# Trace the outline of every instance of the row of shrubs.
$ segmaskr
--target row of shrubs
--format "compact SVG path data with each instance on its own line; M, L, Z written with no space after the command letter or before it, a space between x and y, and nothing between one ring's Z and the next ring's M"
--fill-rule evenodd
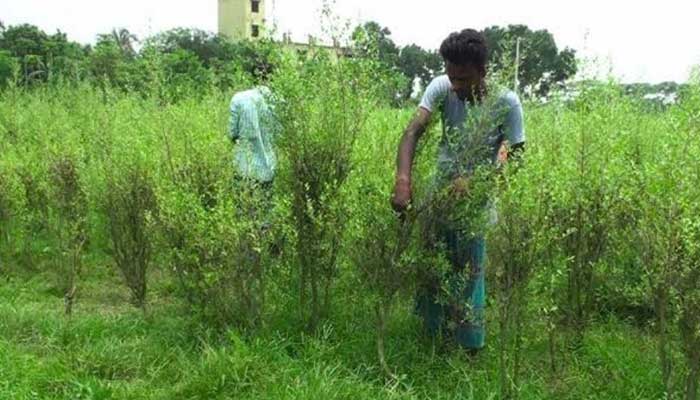
M178 288L175 294L198 321L217 329L235 328L254 333L280 305L281 293L294 293L300 320L313 332L328 317L338 296L364 296L377 323L377 353L385 373L394 374L385 354L386 323L398 304L410 303L417 284L431 278L440 282L447 267L443 249L435 239L435 227L446 218L488 237L488 279L499 354L503 397L517 397L525 334L535 329L546 333L551 368L555 373L568 351L580 345L590 324L606 312L640 320L657 336L664 390L695 399L700 366L700 288L698 196L700 172L693 161L699 156L700 92L695 85L675 108L651 115L611 85L590 84L575 101L526 106L528 143L524 157L501 168L483 167L473 175L467 197L434 190L434 151L440 135L437 124L425 136L417 163L414 207L401 219L389 207L397 140L411 113L382 108L381 66L367 60L351 59L336 61L320 52L307 60L284 52L270 84L283 130L276 140L281 162L270 200L261 189L235 178L226 131L230 93L214 92L168 104L162 96L118 93L88 85L29 89L9 88L0 99L0 246L2 275L14 269L49 265L63 291L67 315L80 298L80 279L88 254L105 249L130 290L132 303L147 312L149 268L169 271ZM494 199L497 221L477 217L485 198ZM672 355L677 349L687 356L681 365Z

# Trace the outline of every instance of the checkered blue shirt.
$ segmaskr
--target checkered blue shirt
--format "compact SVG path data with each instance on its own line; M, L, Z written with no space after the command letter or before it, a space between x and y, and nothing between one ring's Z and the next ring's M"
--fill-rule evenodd
M237 93L233 96L230 105L229 137L237 142L234 151L234 164L240 174L246 177L262 182L269 182L274 178L277 160L274 150L274 138L280 130L279 124L268 101L270 91L267 87L261 86L253 89Z

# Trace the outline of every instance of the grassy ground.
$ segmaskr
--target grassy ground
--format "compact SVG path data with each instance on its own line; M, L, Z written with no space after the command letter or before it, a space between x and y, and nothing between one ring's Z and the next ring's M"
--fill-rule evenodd
M173 303L167 276L152 276L151 307L147 317L127 304L128 295L115 275L105 266L97 265L84 278L74 316L70 320L62 315L62 299L48 274L2 278L0 285L0 399L250 399L254 398L383 399L498 399L498 358L492 323L489 347L473 360L457 349L433 343L421 335L419 321L405 308L394 314L389 327L388 356L399 377L399 381L386 381L377 366L372 321L360 300L343 299L329 323L314 337L298 334L296 317L284 310L274 310L268 326L255 336L246 336L231 330L224 337L212 335L192 324L182 308ZM521 398L584 399L646 399L663 397L652 339L632 326L616 320L598 322L587 335L581 349L561 355L560 369L556 374L550 373L544 338L534 333L528 333Z

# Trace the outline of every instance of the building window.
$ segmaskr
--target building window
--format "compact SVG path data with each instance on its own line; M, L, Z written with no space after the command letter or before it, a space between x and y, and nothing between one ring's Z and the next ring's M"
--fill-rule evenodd
M256 38L258 37L260 32L259 31L259 26L254 24L253 26L252 24L252 37Z
M260 1L258 0L251 0L251 8L253 13L258 13L259 11Z

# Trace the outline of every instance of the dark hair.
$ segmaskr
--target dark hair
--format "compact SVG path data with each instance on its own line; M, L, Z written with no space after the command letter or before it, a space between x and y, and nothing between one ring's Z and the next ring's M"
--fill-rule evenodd
M479 68L485 69L488 58L488 48L485 38L483 34L473 29L465 29L460 32L453 32L443 41L440 47L440 54L445 60L458 65L473 65Z

